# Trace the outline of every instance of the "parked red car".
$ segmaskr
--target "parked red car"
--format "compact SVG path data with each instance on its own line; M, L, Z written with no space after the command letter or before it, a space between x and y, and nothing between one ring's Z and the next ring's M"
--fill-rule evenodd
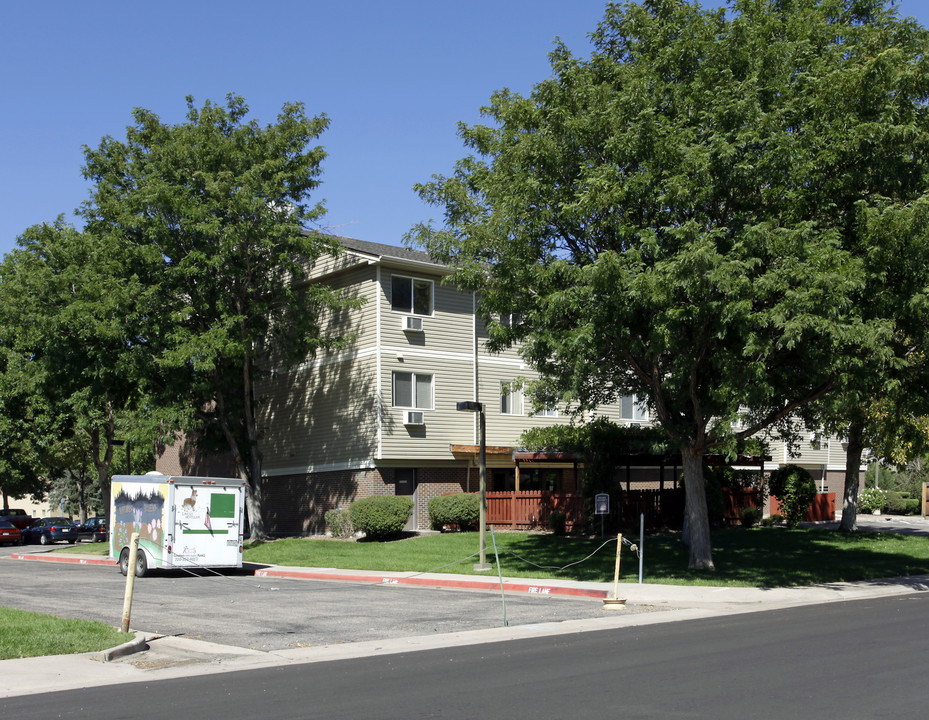
M0 519L0 544L9 544L22 545L22 537L20 529L15 526L6 519Z
M9 522L19 529L22 530L29 526L34 519L22 509L0 509L0 518Z

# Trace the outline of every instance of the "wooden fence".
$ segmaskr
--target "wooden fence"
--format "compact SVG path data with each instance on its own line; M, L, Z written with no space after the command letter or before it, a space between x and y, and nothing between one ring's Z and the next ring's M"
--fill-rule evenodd
M567 530L573 530L576 524L583 521L583 500L581 494L569 493L555 493L548 491L502 491L498 492L487 492L487 523L517 529L548 528L549 518L552 512L557 510L565 513Z
M487 493L487 524L514 529L548 528L551 513L557 510L565 513L568 531L585 526L584 498L578 493L555 493L548 491L502 491ZM622 528L638 528L641 514L645 515L646 530L667 528L680 529L684 514L684 492L682 488L662 489L625 490L611 508L611 521L617 521ZM759 507L759 490L724 489L724 519L727 524L738 524L744 507ZM803 519L807 521L826 521L835 519L836 493L819 493ZM772 515L780 511L780 502L772 496L770 503Z

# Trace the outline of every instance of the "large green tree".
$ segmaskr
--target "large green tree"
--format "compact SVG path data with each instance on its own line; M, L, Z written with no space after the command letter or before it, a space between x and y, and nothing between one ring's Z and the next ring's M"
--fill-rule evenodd
M544 400L571 399L587 410L631 392L648 399L651 412L683 455L691 568L713 567L701 458L763 430L783 427L798 410L834 390L842 377L891 362L894 319L865 310L868 252L855 242L854 227L870 202L883 202L866 190L845 193L870 172L849 149L843 120L855 127L870 123L873 152L895 177L922 188L921 164L913 159L918 138L903 132L881 133L872 118L830 109L849 75L880 74L883 62L906 64L910 71L884 90L909 114L921 113L921 94L908 86L927 58L920 28L897 19L882 0L733 0L728 8L707 11L681 0L647 0L640 4L610 4L593 38L594 52L584 61L559 44L551 55L553 75L525 97L505 90L495 93L484 113L490 124L460 127L461 137L474 154L460 161L451 177L437 177L417 189L426 201L444 209L444 225L418 225L409 236L455 267L454 281L479 292L493 348L519 343L525 359L543 374L536 393ZM893 59L871 56L883 46ZM498 321L517 312L521 323ZM869 134L861 127L859 147Z
M36 392L34 379L11 347L11 338L0 325L0 492L3 508L8 509L11 498L21 498L28 495L40 500L48 489L47 475L43 473L42 457L46 446L48 425L50 417L47 404L41 394Z
M0 326L7 356L6 379L32 417L28 446L37 473L51 480L90 465L107 504L114 443L124 441L127 430L145 427L147 436L154 432L147 398L152 366L140 328L151 312L152 289L143 288L126 268L127 258L107 239L76 230L60 218L54 223L28 227L0 266Z
M162 385L160 395L164 407L182 405L188 409L187 440L214 451L219 437L248 488L247 499L252 539L266 536L261 499L262 454L259 421L261 402L255 383L272 371L302 361L319 347L337 345L339 338L327 334L321 323L325 313L348 304L337 292L306 279L306 264L323 253L337 253L336 241L306 229L322 212L321 204L309 204L309 194L318 186L324 149L312 144L329 124L325 116L307 117L302 104L285 104L275 123L264 126L246 119L248 108L243 98L229 95L224 106L207 102L198 108L190 97L185 122L165 124L152 111L136 108L124 141L107 137L95 148L85 148L85 175L93 184L92 198L82 208L89 231L122 244L127 255L138 260L141 280L159 291L146 338L158 365Z

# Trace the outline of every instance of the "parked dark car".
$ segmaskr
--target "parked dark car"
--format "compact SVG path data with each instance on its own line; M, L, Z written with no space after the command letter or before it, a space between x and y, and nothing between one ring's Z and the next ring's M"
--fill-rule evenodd
M70 519L62 517L39 518L22 532L23 544L38 543L44 545L64 541L74 544L79 537L77 529Z
M88 519L82 524L77 525L79 539L84 540L89 540L93 542L104 541L108 540L106 520L106 517L94 517Z
M33 519L28 513L21 509L0 509L0 518L9 522L21 530L25 529L32 523Z
M22 540L21 531L17 527L7 520L0 518L0 544L9 544L22 545Z

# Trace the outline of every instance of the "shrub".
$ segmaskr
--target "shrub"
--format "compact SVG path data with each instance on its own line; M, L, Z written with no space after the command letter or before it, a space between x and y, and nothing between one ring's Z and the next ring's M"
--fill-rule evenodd
M566 513L558 510L553 510L550 514L548 520L548 524L553 533L557 535L564 535L566 532L566 522L567 518Z
M885 501L885 495L883 491L878 488L872 487L867 489L858 496L858 508L860 512L871 513L882 509Z
M753 506L746 506L740 512L740 518L742 526L748 528L752 527L760 521L762 520L763 513L761 509Z
M455 525L460 530L474 529L479 521L480 505L479 493L460 493L432 498L428 504L428 510L430 521L430 526L435 530L442 530Z
M888 491L885 496L885 501L882 509L889 514L900 515L905 514L906 506L905 500L899 492L893 491Z
M413 499L403 496L379 496L358 500L352 503L349 508L351 521L354 528L365 533L367 538L373 540L380 540L392 538L400 535L412 511Z
M349 510L342 508L337 508L326 511L324 518L326 527L333 537L348 537L352 535L354 531L352 525Z
M796 527L808 510L816 495L816 487L815 482L807 470L797 465L785 465L774 470L769 477L768 482L771 494L777 497L781 504L781 510L787 527Z

